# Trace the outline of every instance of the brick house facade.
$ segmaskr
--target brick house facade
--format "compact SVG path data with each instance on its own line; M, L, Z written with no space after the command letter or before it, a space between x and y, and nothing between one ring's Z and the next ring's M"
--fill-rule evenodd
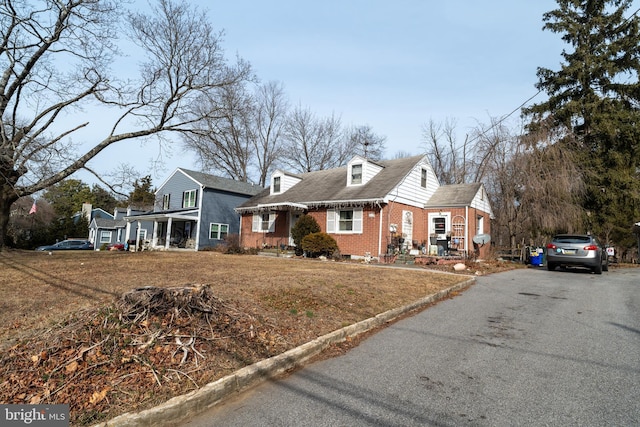
M313 216L323 230L336 240L341 254L357 258L369 256L378 257L391 251L404 250L439 254L452 252L467 254L474 250L472 239L476 234L489 234L492 212L481 183L441 186L425 156L375 162L356 156L345 167L296 175L277 170L272 176L269 187L235 209L241 215L240 240L243 247L286 247L294 245L290 235L291 227L303 213ZM487 254L488 246L475 248L481 257Z

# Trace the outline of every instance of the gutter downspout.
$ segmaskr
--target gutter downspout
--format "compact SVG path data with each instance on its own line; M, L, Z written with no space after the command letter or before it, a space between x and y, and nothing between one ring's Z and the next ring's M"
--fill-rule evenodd
M382 249L382 242L383 222L383 207L379 205L380 209L379 214L379 229L378 250L378 257L383 254Z
M469 211L469 207L465 205L465 235L466 233L465 240L465 254L466 252L468 258L469 254L468 247L469 245L469 241L470 231L468 226L469 224L469 217L468 219Z

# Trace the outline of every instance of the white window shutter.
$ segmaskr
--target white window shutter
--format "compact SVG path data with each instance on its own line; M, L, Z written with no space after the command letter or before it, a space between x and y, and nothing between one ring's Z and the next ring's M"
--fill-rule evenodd
M327 233L335 233L335 210L331 209L327 210L327 228L326 226Z
M254 232L258 232L262 230L260 230L261 220L261 215L259 214L254 213L253 215L252 226L252 231Z
M353 214L353 230L351 230L355 233L362 233L363 214L363 210L361 209L354 209Z
M276 214L272 212L273 213L269 213L269 229L268 231L272 233L275 232L275 224Z

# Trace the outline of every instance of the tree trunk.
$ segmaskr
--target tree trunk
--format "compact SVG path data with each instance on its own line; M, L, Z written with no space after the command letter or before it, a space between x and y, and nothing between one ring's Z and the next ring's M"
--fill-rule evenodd
M8 236L8 230L10 214L10 209L12 205L19 197L10 183L5 182L0 188L0 252L11 242Z

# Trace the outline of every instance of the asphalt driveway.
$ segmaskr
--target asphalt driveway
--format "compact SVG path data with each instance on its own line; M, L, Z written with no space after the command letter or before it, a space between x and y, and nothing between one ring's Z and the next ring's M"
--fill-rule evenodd
M600 276L577 270L553 272L532 268L480 277L475 285L456 298L444 301L412 317L394 324L368 339L344 356L313 364L282 380L268 382L193 419L188 426L467 426L536 426L551 425L574 426L640 426L640 269L613 270Z

